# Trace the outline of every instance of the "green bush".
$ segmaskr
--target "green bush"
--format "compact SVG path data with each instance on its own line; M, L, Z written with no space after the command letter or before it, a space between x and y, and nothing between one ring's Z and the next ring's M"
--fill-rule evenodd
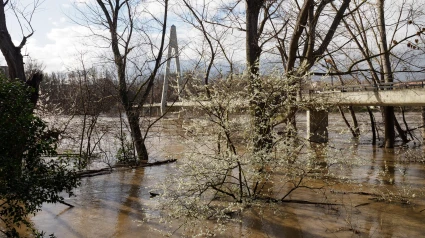
M57 138L51 136L44 122L33 113L33 106L29 101L31 89L17 80L9 80L0 75L0 222L0 232L10 237L18 237L16 227L24 225L36 232L28 221L28 215L37 213L44 202L51 203L62 202L63 198L60 192L64 191L73 196L72 189L80 185L75 169L67 163L67 160L56 157L56 150Z

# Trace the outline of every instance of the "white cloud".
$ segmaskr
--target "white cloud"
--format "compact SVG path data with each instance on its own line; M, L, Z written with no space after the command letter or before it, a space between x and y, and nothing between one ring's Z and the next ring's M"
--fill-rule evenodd
M51 20L52 22L51 22L53 26L58 27L61 25L63 25L65 22L66 24L67 18L63 17L61 17L58 21L52 21L53 19L51 18L49 18L50 22Z
M96 1L94 0L70 0L70 2L71 4L79 7L83 7L89 4L93 4L92 3Z
M56 71L60 71L75 67L78 62L79 55L87 53L89 55L100 54L102 50L98 47L93 47L101 43L87 37L91 33L87 28L80 26L71 26L63 28L52 28L47 35L47 38L52 42L44 45L39 45L36 39L30 39L25 49L32 59L36 59L45 65L45 69L47 72ZM92 60L88 60L87 64L91 64L93 60L96 60L92 57L86 57L89 58L93 58Z
M65 27L56 27L50 30L47 34L47 38L50 43L45 44L39 41L35 38L30 38L27 45L24 49L23 53L28 53L32 59L35 59L44 64L46 72L59 71L64 71L70 68L78 67L79 64L78 59L82 54L86 54L86 66L100 61L99 55L110 54L110 47L98 38L90 36L93 35L88 28L82 26L72 25ZM177 34L181 55L180 60L185 61L192 59L198 60L203 49L209 51L208 47L202 43L202 36L199 31L187 25L181 25L177 29ZM226 46L230 48L229 53L234 60L240 60L243 56L244 41L239 40L239 33L225 40ZM151 35L153 41L159 44L161 35L157 32ZM96 34L107 36L110 34L106 30ZM167 26L167 37L168 35L170 26ZM168 44L169 39L167 38L165 44Z

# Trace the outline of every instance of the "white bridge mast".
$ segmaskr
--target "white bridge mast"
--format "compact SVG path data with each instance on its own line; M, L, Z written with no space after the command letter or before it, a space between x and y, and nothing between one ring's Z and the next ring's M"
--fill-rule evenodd
M177 39L176 29L175 25L171 25L170 35L170 39L168 47L168 51L166 69L165 73L162 93L161 102L161 114L164 114L166 110L167 102L167 97L168 85L170 78L170 70L171 58L175 58L177 80L178 94L180 96L182 89L181 71L180 66L179 55Z

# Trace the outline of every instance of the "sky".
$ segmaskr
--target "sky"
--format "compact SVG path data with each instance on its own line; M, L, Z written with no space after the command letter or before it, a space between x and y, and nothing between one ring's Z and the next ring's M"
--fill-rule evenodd
M31 59L43 64L45 72L49 72L68 71L77 68L80 64L78 61L82 54L99 51L99 46L97 49L92 47L94 39L87 37L90 33L87 28L79 25L74 22L78 14L75 8L75 2L82 7L84 2L89 2L95 0L38 0L42 2L33 16L32 25L35 31L28 41L22 52L26 61ZM194 59L193 53L201 48L199 42L194 44L197 34L199 37L199 32L188 24L184 24L182 20L173 13L173 11L169 11L168 22L167 29L173 24L177 26L177 33L181 55L180 60L184 66L186 60ZM22 39L22 33L16 18L9 9L6 13L6 19L9 31L15 44L18 45ZM154 0L145 0L149 4L149 11L154 13L159 18L163 8L153 5ZM26 5L30 10L35 0L13 0L19 4L22 10ZM85 61L89 64L96 63L94 57L85 55ZM6 62L0 53L0 65L6 65ZM169 6L173 8L173 0ZM238 46L234 47L238 49L242 48ZM191 65L187 61L185 65ZM174 7L178 7L174 2ZM27 35L29 31L24 31ZM243 57L244 53L239 56ZM243 42L239 42L243 46ZM195 58L199 58L198 54ZM159 36L157 40L159 43Z
M93 0L39 0L43 2L37 9L32 20L32 25L35 32L29 39L26 45L22 50L25 60L31 59L43 64L45 72L56 72L60 71L64 72L78 68L80 64L79 60L82 54L86 54L84 57L87 64L96 64L99 59L87 55L87 51L98 56L99 47L93 49L93 44L97 42L92 38L87 36L91 34L86 27L78 25L73 21L78 17L78 13L75 8L75 3L80 6L85 2L95 1ZM183 65L191 65L190 60L197 61L202 47L196 39L199 39L199 31L184 22L181 18L176 16L175 11L170 10L168 17L168 31L172 24L176 25L180 51L180 60ZM15 44L18 45L22 39L22 34L18 22L10 10L6 12L6 19L9 31ZM232 43L228 46L235 48L233 61L239 58L242 63L243 54L244 41L238 41L235 44L235 38L231 38ZM161 17L162 13L162 7L154 4L155 0L144 0L144 4L150 4L148 10L153 13L156 17ZM30 10L34 0L11 0L20 4L21 9L28 5ZM170 1L170 8L175 9L182 9L174 1ZM0 53L0 65L6 65L6 62ZM154 37L159 44L160 37ZM210 4L214 5L215 1L211 0ZM109 34L106 30L103 34ZM24 32L28 35L28 30ZM166 39L166 44L168 44L168 39Z
M37 9L32 20L32 25L35 31L33 36L28 40L27 45L21 50L27 60L30 58L36 60L44 65L44 70L47 72L72 70L77 67L77 63L82 53L97 51L86 44L93 43L93 39L86 36L89 35L87 28L77 25L73 20L77 15L74 4L76 2L83 3L95 0L40 0L42 3ZM190 26L183 24L181 19L173 15L173 11L169 11L168 29L173 24L177 25L177 32L179 44L182 53L180 59L183 62L190 59L198 60L199 56L192 53L195 51L202 51L202 46L199 41L196 41L196 36L200 34L196 29L190 28ZM244 63L244 41L234 37L232 29L232 36L226 46L234 57L233 60L239 61L242 66ZM22 34L14 16L8 10L7 15L7 22L9 30L16 45L18 45L22 38ZM32 3L37 0L10 0L17 2L22 7ZM161 7L150 5L149 11L153 12L157 16L161 11ZM213 5L217 2L225 2L228 0L209 0L208 3ZM5 61L0 53L0 65L6 65ZM171 0L171 5L176 5L175 1ZM152 2L155 0L144 0L144 2ZM98 60L88 57L93 61ZM199 0L200 4L205 1Z
M87 28L79 25L73 22L78 14L75 9L74 2L85 2L93 0L44 0L41 5L37 8L32 20L32 26L35 31L33 36L30 37L26 45L22 50L23 55L26 55L25 60L31 59L43 64L45 72L64 71L71 70L77 66L77 62L84 52L93 51L93 47L87 46L94 40L87 37L90 34ZM14 15L12 15L12 11L8 11L6 19L9 31L15 44L18 45L22 39L22 33ZM14 0L20 3L22 8L28 4L31 6L34 0ZM0 65L7 65L4 59L0 54ZM182 38L186 37L190 38L190 34L177 34ZM151 11L158 11L162 8L155 7L151 7ZM169 23L169 27L176 18L171 16ZM27 35L29 31L24 31ZM177 25L182 23L173 23Z
M28 54L34 59L36 59L44 64L46 71L64 70L69 62L68 57L70 57L71 49L75 49L76 45L73 37L76 36L76 27L67 16L67 13L71 13L71 0L45 0L36 11L33 17L32 24L35 31L33 36L27 41L27 46L23 48L22 52L24 55ZM13 40L16 46L22 40L22 34L19 25L10 11L8 11L6 21ZM5 60L1 57L0 64L5 66ZM33 1L25 0L21 4L30 3Z

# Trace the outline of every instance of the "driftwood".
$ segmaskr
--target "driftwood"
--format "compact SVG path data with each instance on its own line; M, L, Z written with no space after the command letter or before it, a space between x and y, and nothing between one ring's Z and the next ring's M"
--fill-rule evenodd
M175 162L178 160L176 159L168 159L170 160L151 162L153 163L145 163L138 165L135 166L131 165L119 164L109 167L111 168L106 168L95 170L89 170L81 171L77 172L78 177L82 178L85 177L90 177L112 173L113 168L135 168L148 167L161 165Z
M374 193L364 192L360 191L356 192L357 191L339 191L331 190L331 193L340 194L354 194L368 196L378 197L381 195Z
M328 205L337 206L341 206L344 204L336 203L319 202L308 201L304 200L296 200L293 199L289 200L283 200L280 202L285 203L293 203L302 204L319 205Z
M355 208L363 206L370 205L370 203L363 203L359 204L353 207L357 207Z
M71 208L76 207L73 205L63 201L59 201L59 203L69 206Z
M91 177L99 175L110 174L112 172L112 168L102 168L104 169L94 170L89 170L81 171L77 172L78 177L82 178L85 177Z
M141 164L137 166L135 166L136 168L139 167L148 167L160 165L176 162L178 160L176 159L170 159L168 160L162 161L158 161L150 163L147 163Z
M319 202L309 201L305 200L289 199L277 199L269 197L265 197L263 198L259 198L267 202L278 203L292 203L301 204L318 205L322 205L337 206L341 206L344 204L337 203Z

